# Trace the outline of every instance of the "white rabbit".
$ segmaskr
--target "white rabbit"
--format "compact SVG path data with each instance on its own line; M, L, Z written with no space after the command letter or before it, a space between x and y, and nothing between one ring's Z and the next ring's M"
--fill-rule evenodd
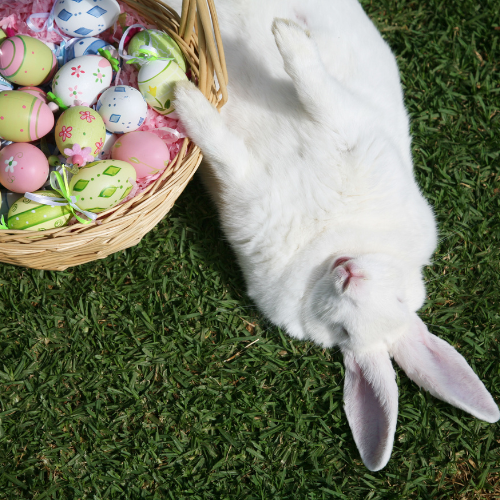
M394 358L410 378L436 396L490 423L500 418L500 413L492 397L461 355L446 342L431 334L416 313L426 299L422 267L428 265L436 245L436 228L433 212L419 190L413 175L409 130L396 61L389 48L356 0L217 0L217 7L229 74L229 101L219 114L190 82L177 85L175 107L190 137L201 147L207 162L201 172L217 204L225 234L234 249L245 276L249 294L266 316L294 338L313 341L325 347L339 346L345 358L345 411L363 462L371 470L380 470L388 462L393 444L397 415L398 391L390 358Z

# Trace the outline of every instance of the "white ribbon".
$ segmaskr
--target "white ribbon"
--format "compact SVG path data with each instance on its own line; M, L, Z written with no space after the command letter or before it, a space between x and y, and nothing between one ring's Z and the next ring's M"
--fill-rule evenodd
M29 16L26 22L29 28L33 31L37 33L44 31L46 29L48 32L53 31L57 33L63 40L67 40L70 38L68 36L62 33L54 22L55 16L55 8L58 0L55 0L49 13L36 13ZM41 28L36 27L33 22L34 19L45 19L45 21Z
M84 215L93 221L97 218L98 214L97 214L83 210L76 205L77 200L75 196L70 196L70 203L64 198L57 198L31 193L24 193L24 197L38 203L50 206L65 206L69 205L76 211Z
M118 53L119 57L126 61L133 59L135 59L135 63L139 64L141 66L148 62L149 58L153 56L155 60L163 60L167 61L174 60L174 58L169 58L159 57L158 51L153 47L149 33L147 28L140 24L135 24L127 28L127 29L123 34L119 44ZM124 53L124 46L127 34L132 28L142 28L146 31L149 41L147 45L141 45L140 48L149 51L152 55L144 55L134 56Z
M58 198L27 192L24 197L38 203L50 206L71 206L75 212L78 212L84 215L92 221L95 221L98 215L91 212L85 211L78 207L77 202L77 196L70 196L67 198ZM64 196L67 190L66 186L60 187L58 179L59 173L52 171L50 174L50 184L53 189ZM85 222L81 219L74 212L75 217L81 222ZM67 179L63 182L67 184ZM63 171L63 176L66 174Z

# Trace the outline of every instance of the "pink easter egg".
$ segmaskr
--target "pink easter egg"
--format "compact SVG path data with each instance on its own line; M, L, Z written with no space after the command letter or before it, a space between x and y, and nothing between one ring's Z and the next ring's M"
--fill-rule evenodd
M14 143L7 146L0 151L0 182L3 186L11 191L18 193L32 192L41 188L47 180L49 172L49 165L47 159L41 150L29 143Z
M24 92L32 95L46 104L48 104L48 100L47 95L44 91L37 87L31 86L26 86L28 87L24 87L18 88L18 91Z
M120 136L114 144L111 151L111 156L113 159L125 161L131 164L136 170L138 179L164 171L170 160L170 153L166 144L156 135L150 132L134 131Z

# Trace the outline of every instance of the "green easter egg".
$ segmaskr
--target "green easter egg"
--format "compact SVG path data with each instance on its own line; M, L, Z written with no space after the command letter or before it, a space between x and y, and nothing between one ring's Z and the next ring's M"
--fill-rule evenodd
M155 49L159 57L174 58L175 62L179 65L183 72L187 71L186 61L181 50L175 41L166 33L156 30L144 30L136 34L131 40L127 48L127 53L135 57L140 56L139 50L143 46L150 46ZM135 66L139 69L139 65Z
M146 63L142 66L139 72L138 79L138 86L140 91L148 104L159 113L163 115L167 115L172 113L176 110L173 106L175 83L181 80L188 80L184 72L175 61L165 61L157 60Z
M5 32L1 29L0 30L0 44L5 38L6 40L7 36Z
M39 203L24 197L22 197L11 206L8 215L8 220L7 224L9 229L38 231L65 226L72 216L69 206L51 206ZM45 190L32 193L49 197L61 198L59 194L53 191Z
M30 142L40 138L49 133L54 124L54 117L49 107L43 102L32 95L25 92L17 91L0 91L0 137L13 142Z
M60 116L56 124L55 131L56 144L60 152L66 157L69 156L64 153L65 148L72 149L76 143L83 149L89 146L93 152L89 153L96 158L103 146L106 135L106 131L104 123L98 112L86 106L76 106L68 109Z
M136 179L136 172L133 166L125 161L115 160L105 160L91 163L80 169L72 178L70 182L70 194L77 197L77 205L80 209L94 213L98 213L113 207L123 199L131 192L133 185L130 181L131 178L134 183Z
M57 59L48 46L36 38L24 35L16 35L3 41L0 48L0 74L8 80L16 84L26 86L35 86L46 82L51 79L57 68Z

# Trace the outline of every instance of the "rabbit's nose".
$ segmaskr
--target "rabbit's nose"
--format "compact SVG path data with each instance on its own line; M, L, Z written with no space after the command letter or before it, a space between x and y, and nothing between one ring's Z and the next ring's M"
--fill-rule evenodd
M364 277L363 273L359 270L353 262L347 261L341 268L341 273L344 277L344 281L342 285L343 291L346 291L350 284L354 282L358 281L357 278L363 279Z

